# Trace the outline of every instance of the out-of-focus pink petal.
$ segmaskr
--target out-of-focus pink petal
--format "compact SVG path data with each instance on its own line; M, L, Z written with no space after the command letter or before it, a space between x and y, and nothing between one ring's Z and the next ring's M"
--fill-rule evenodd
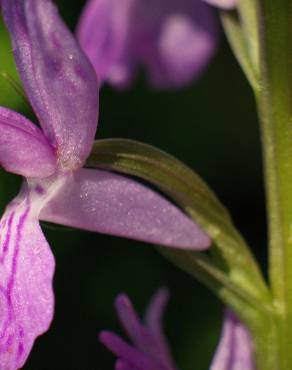
M36 177L40 178L49 176L55 171L57 162L55 150L48 142L46 138L40 130L28 120L22 116L10 110L0 107L0 166L4 167L7 171L27 177Z
M200 0L149 0L145 1L129 0L90 0L85 8L79 24L77 34L81 45L95 67L97 73L101 78L121 87L127 86L133 77L134 70L138 64L143 64L147 69L152 85L162 88L181 86L200 76L214 52L217 43L218 33L218 26L211 9Z
M36 337L45 332L48 328L52 319L54 302L53 298L52 283L54 268L54 259L38 223L38 206L33 202L28 193L25 191L9 205L0 223L0 345L0 362L2 370L15 370L22 367L29 354Z
M211 9L201 2L194 0L192 6L188 1L184 1L185 5L184 11L180 11L166 12L157 32L157 38L152 34L152 49L141 48L141 54L144 61L150 74L150 81L152 85L158 88L178 87L187 84L201 76L207 66L210 59L213 55L217 44L217 40L218 26Z
M161 316L167 300L168 292L164 289L160 289L151 300L146 315L149 321L144 325L138 316L131 302L126 294L120 294L115 301L115 306L120 322L131 340L133 346L131 346L114 333L107 331L102 332L100 336L101 342L111 351L118 356L118 360L116 364L116 370L143 370L141 369L150 370L174 370L176 367L171 357L170 352L162 331ZM157 324L159 328L157 333Z
M115 365L115 370L140 370L138 369L126 361L124 360L119 360L121 359L117 360L116 364Z
M50 0L3 0L2 5L3 14L11 36L16 63L27 94L43 128L50 141L58 148L58 155L63 167L74 169L80 167L88 155L95 135L98 115L98 87L94 71L72 35L59 16L57 10Z
M226 309L225 316L221 337L211 365L210 370L255 370L255 366L253 356L252 340L247 329L230 310Z
M162 360L167 363L170 369L175 369L175 365L171 354L170 349L163 331L162 322L164 312L169 299L169 291L164 288L160 288L154 295L149 303L145 313L144 320L146 326L151 333L156 339L156 344L154 350L158 359Z
M96 70L98 76L102 79L109 79L114 83L123 84L131 78L131 74L129 70L132 56L130 54L125 66L119 63L121 56L125 54L125 48L127 48L131 18L131 13L133 0L89 0L81 16L77 29L77 36L80 43Z
M148 355L160 363L165 365L169 369L175 369L175 365L172 359L170 351L162 329L162 315L168 300L168 291L165 289L159 289L152 298L146 311L145 317L147 318L144 325L138 316L128 296L124 294L120 294L117 298L115 302L116 311L120 321L127 334L137 349Z
M131 340L138 349L141 349L140 343L143 346L144 341L145 343L145 338L144 338L147 334L130 300L126 294L120 294L117 298L115 302L115 307L120 321L127 334Z
M158 332L161 331L161 321L167 304L169 299L169 293L167 289L163 288L160 288L152 298L146 310L145 315L145 320L144 320L147 326L150 330L154 332Z
M40 215L41 219L52 222L98 232L135 239L177 248L200 250L207 249L210 245L210 239L202 230L181 211L159 194L143 185L129 178L105 171L89 169L81 169L75 173L67 183L63 192L59 192L44 208Z
M245 1L243 0L203 0L201 1L205 1L205 2L218 7L218 8L227 9L231 9L235 7L238 2L239 1Z
M124 359L125 361L131 363L134 368L137 367L141 370L169 370L162 365L158 363L153 359L142 352L133 347L128 344L116 334L108 331L104 331L100 333L99 340L111 351L116 355Z

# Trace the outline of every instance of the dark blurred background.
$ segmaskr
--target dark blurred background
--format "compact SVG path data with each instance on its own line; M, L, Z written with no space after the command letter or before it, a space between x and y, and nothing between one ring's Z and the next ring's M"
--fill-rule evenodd
M165 327L179 370L207 370L218 339L221 327L222 305L207 289L161 257L152 245L91 233L44 226L44 230L56 258L55 290L56 296L56 309L54 321L49 332L39 338L24 369L31 370L113 370L114 358L98 341L98 332L105 327L121 332L113 307L113 300L119 292L127 292L141 315L152 293L160 286L168 286L171 292L171 298L165 318ZM105 85L101 92L100 117L97 138L123 137L139 140L156 146L172 154L197 171L207 182L229 209L236 224L242 232L265 268L265 221L259 134L254 101L251 91L222 34L221 44L216 56L201 79L187 88L173 92L154 92L149 89L142 72L132 89L120 93ZM29 112L22 100L5 80L0 75L0 105L10 107L29 116ZM21 179L0 170L0 207L2 212L8 201L17 193ZM6 32L1 24L0 37L0 70L16 76L11 51ZM84 1L58 0L61 13L73 31Z

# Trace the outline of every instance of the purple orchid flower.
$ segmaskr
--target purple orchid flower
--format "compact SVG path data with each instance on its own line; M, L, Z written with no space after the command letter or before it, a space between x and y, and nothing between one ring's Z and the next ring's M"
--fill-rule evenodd
M116 298L115 307L120 321L133 344L132 346L115 334L108 331L101 332L100 337L100 341L112 352L119 357L116 363L116 370L175 370L176 368L172 359L168 345L163 333L161 321L163 313L169 297L167 289L160 289L152 298L145 314L144 323L141 322L127 295L121 294Z
M54 259L39 224L39 219L95 231L187 249L205 249L211 244L208 236L180 210L155 192L128 178L104 171L82 168L93 143L98 117L98 87L94 71L69 31L60 18L51 0L1 0L3 16L11 36L15 59L26 93L38 119L41 129L19 114L5 108L0 107L0 163L6 170L24 176L24 182L19 195L8 205L0 224L0 369L13 370L21 368L26 360L37 336L46 331L52 319L54 304L52 285L54 269Z
M201 0L89 0L81 16L77 31L77 35L81 46L88 56L95 68L97 74L101 79L119 87L127 87L132 81L138 64L144 65L148 72L151 85L157 88L165 88L182 86L199 77L205 69L217 46L218 32L218 25L211 8ZM208 0L212 4L227 8L233 6L236 0Z
M176 368L172 359L168 345L162 330L162 317L168 298L168 291L164 289L160 289L152 298L146 312L143 324L139 318L128 297L124 294L120 294L116 300L115 305L118 316L121 323L133 344L129 344L114 333L107 331L100 332L100 341L112 352L118 357L115 368L117 370L175 370ZM251 339L247 330L240 322L230 310L226 309L223 329L220 341L211 365L210 370L255 370L252 353Z

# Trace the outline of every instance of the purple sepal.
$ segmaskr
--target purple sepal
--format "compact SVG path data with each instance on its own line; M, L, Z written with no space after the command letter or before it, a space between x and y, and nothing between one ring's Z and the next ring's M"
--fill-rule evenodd
M163 312L168 298L168 293L165 289L161 289L154 295L146 312L146 319L144 325L140 320L128 297L124 294L120 294L116 300L115 307L121 323L133 344L131 345L127 343L114 333L107 331L103 331L100 335L100 341L112 352L119 357L116 365L116 369L123 370L174 370L175 366L171 357L167 343L163 333L161 321Z
M3 15L11 37L16 64L25 89L33 108L46 135L51 142L57 149L58 158L63 167L71 169L79 168L83 163L89 154L96 130L98 114L98 87L94 71L72 35L59 16L55 7L50 0L3 0L2 5Z
M58 193L48 202L41 212L40 216L42 220L93 231L164 245L171 247L195 250L205 250L210 246L211 242L208 236L194 222L175 206L159 194L143 185L129 178L116 174L100 170L82 169L71 175L66 184L66 191Z
M57 161L55 150L48 142L46 138L38 128L28 120L22 116L6 108L0 107L0 165L8 171L14 173L27 177L36 177L41 178L49 176L56 171Z
M227 309L225 311L225 317L220 340L211 364L210 370L255 370L255 365L253 355L252 341L249 333L247 329L239 320L231 310Z
M133 0L89 0L82 15L78 26L77 33L81 46L88 56L95 68L97 74L104 81L108 81L117 87L127 87L133 79L137 67L141 64L147 69L151 85L157 88L179 87L189 83L201 75L213 54L216 48L219 30L217 22L210 7L200 0L149 0L145 1Z

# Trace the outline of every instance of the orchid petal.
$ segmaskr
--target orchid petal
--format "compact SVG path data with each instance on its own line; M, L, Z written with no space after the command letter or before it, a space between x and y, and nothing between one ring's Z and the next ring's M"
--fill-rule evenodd
M210 370L255 370L254 360L253 359L252 342L248 330L236 317L228 308L225 313L225 318L220 341L213 359Z
M133 77L133 72L139 63L144 64L148 71L152 85L160 88L183 85L193 79L199 77L213 54L217 44L218 26L211 9L200 0L154 0L150 1L124 0L90 0L87 5L81 17L77 31L77 35L81 45L93 64L97 73L103 80L107 80L113 84L122 87L128 86Z
M54 148L49 143L41 131L27 119L11 110L0 107L0 165L4 167L7 171L27 177L46 177L52 174L56 168L56 156Z
M49 327L52 317L54 304L53 299L52 283L54 268L54 259L37 220L38 212L38 207L31 199L26 189L9 205L0 223L0 294L1 298L0 321L0 362L2 370L15 370L21 368L26 360L37 336L45 332Z
M202 0L204 1L219 8L226 9L231 9L235 7L239 0Z
M93 231L155 243L177 248L202 250L210 247L210 239L202 230L181 211L164 198L152 190L127 177L104 171L89 169L81 169L72 175L66 186L66 190L57 194L44 208L40 215L42 220Z
M65 168L75 169L81 166L89 154L96 130L98 111L98 88L94 71L69 31L59 16L54 5L48 0L2 0L3 15L11 35L16 63L27 94L41 125L51 142L57 147L59 158Z

